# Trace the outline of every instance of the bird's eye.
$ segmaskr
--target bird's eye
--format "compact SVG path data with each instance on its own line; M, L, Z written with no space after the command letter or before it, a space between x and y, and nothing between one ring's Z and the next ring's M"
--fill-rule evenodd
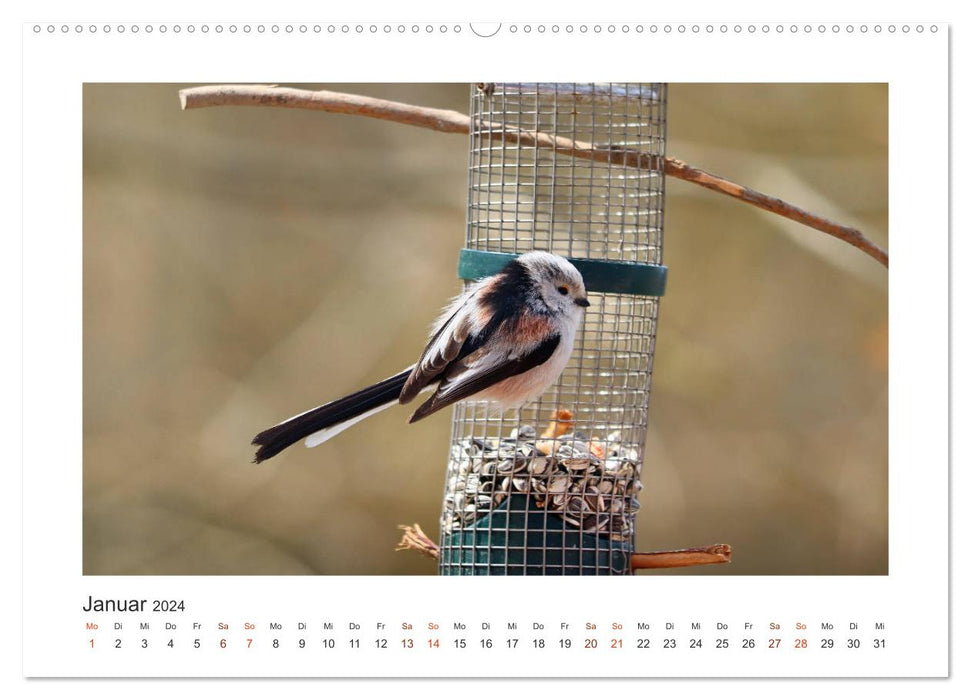
M560 294L566 296L569 292L569 290L567 286L560 286L556 288L558 289L557 290Z

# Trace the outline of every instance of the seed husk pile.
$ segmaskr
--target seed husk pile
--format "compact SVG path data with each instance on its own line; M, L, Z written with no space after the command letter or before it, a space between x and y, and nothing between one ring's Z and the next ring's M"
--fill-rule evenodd
M607 536L615 540L626 540L633 533L634 517L640 506L637 497L643 487L639 480L640 462L637 450L620 443L620 432L610 433L605 440L591 439L578 432L570 432L551 439L537 438L535 427L524 425L500 439L462 438L452 445L448 469L442 526L444 532L451 533L469 526L499 506L513 493L527 494L538 507L552 513L585 532Z

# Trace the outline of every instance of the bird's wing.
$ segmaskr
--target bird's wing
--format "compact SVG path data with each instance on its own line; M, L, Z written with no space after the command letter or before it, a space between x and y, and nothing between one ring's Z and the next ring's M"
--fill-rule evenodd
M505 355L499 355L495 347L490 344L481 348L462 359L452 363L434 394L416 410L409 422L415 422L442 408L469 397L507 378L523 373L546 362L553 354L560 342L560 336L554 333L518 352L511 352Z
M421 354L399 395L399 402L403 404L410 402L430 383L440 378L444 369L458 357L473 327L474 320L472 314L477 289L473 289L457 299L443 314L435 332Z

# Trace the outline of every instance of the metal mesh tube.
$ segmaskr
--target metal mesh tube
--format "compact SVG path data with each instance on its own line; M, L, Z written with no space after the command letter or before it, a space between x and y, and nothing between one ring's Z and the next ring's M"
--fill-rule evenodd
M503 414L486 402L466 402L455 407L441 524L439 573L453 575L556 574L629 574L646 431L659 298L650 296L593 293L569 363L558 382L537 402ZM574 158L548 149L492 138L500 130L538 131L606 148L623 148L656 155L659 169L665 152L666 86L662 84L499 83L473 86L471 103L472 127L466 247L509 254L541 249L569 257L661 264L664 199L664 172ZM550 425L558 411L560 423Z

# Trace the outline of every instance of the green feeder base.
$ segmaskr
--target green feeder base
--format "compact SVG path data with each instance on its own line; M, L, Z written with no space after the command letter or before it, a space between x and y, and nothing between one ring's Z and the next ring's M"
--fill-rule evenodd
M631 573L631 543L585 533L564 521L561 517L536 506L531 498L524 494L513 494L494 510L468 527L444 538L439 553L439 575L626 575Z

